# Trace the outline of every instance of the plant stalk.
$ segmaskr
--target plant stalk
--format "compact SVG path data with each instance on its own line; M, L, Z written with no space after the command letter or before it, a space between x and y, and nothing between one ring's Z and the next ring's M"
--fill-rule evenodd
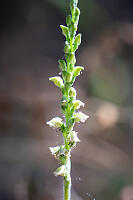
M64 178L64 200L71 200L71 178L70 174L71 168L71 161L69 156L67 159L67 161L66 165L68 172L68 177L66 178Z
M75 54L81 42L81 34L76 35L80 13L80 11L77 5L79 0L70 0L70 6L71 14L67 16L66 20L67 26L60 25L62 32L66 39L64 47L64 52L65 54L64 59L59 60L59 67L61 71L61 76L55 76L48 79L53 82L56 86L60 88L62 92L61 106L62 112L65 116L65 121L58 117L55 117L51 120L47 122L49 126L61 131L64 138L64 144L60 146L50 147L51 152L54 157L60 161L61 165L54 173L55 176L64 176L64 200L71 200L71 151L76 145L80 141L75 130L73 130L75 122L85 122L88 116L81 112L76 111L85 104L76 98L76 91L73 85L77 76L79 76L84 67L80 66L76 66L76 59Z

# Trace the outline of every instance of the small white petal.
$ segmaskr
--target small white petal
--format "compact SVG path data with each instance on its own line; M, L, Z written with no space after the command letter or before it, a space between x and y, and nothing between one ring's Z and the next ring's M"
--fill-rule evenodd
M66 167L63 165L57 169L54 173L55 176L65 176L66 174Z
M79 109L82 105L84 108L84 103L79 100L75 100L73 103L74 108L77 109Z
M79 138L78 137L76 132L75 132L73 140L75 141L73 142L80 142Z
M78 112L74 114L75 123L76 122L84 122L90 117L81 112Z
M68 141L72 143L75 143L80 142L80 141L77 135L77 132L73 131L69 133L68 137Z
M52 155L56 155L60 149L60 147L58 146L54 147L49 147L50 151L51 151Z
M51 127L56 128L60 128L63 123L61 118L57 117L56 117L51 120L47 122L46 123Z

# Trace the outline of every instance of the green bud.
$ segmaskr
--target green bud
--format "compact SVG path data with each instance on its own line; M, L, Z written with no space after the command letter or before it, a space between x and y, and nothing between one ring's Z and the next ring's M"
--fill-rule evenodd
M74 99L76 99L76 92L75 88L71 87L69 92L69 96Z
M78 45L74 43L73 46L73 51L75 52L78 48L79 46Z
M74 19L76 23L78 23L80 14L80 10L77 6L75 9L75 19Z
M78 0L71 0L70 2L70 6L72 6L76 7L78 3Z
M66 21L68 27L71 23L72 22L71 15L68 15Z
M70 119L68 122L68 127L67 127L70 132L73 128L75 121L74 119Z
M69 31L68 32L68 27L64 26L65 25L60 25L60 27L62 30L62 34L66 37L68 37Z
M72 65L75 65L76 61L75 54L73 53L71 53L69 57L69 60Z
M74 109L79 109L82 105L84 108L84 103L79 100L75 100L74 99L73 104Z
M63 60L58 60L60 70L63 71L67 70L66 69L66 62Z
M64 99L61 103L62 108L65 109L67 106L67 101L65 100Z
M70 0L70 7L72 14L74 9L75 8L74 1L72 0Z
M77 67L74 67L74 73L73 73L75 77L80 75L81 70L84 70L84 67L79 66L75 66Z
M61 106L67 106L67 100L65 96L63 96L61 102Z
M60 88L64 88L62 87L64 86L62 78L58 76L53 77L49 78L50 81L54 82L54 84Z
M73 0L75 5L77 6L78 2L78 0Z
M62 76L64 81L66 78L67 71L66 73L66 71L62 71Z
M61 102L61 108L63 113L65 114L66 109L68 105L68 104L67 100L65 96L63 96ZM64 132L63 129L64 128L66 127L61 127L62 131L63 132Z
M71 72L69 73L67 73L66 78L66 82L69 83L72 81L73 75Z
M59 157L60 162L64 165L66 165L67 161L67 156L65 154L61 154Z
M66 127L64 123L63 125L62 123L61 130L64 136L65 130L66 132Z
M81 43L81 34L78 34L75 38L74 43L78 45L78 47Z
M66 54L70 52L71 49L69 44L66 42L64 47L64 51Z
M72 25L70 29L70 37L73 38L74 38L77 30L77 25L76 24L72 24Z

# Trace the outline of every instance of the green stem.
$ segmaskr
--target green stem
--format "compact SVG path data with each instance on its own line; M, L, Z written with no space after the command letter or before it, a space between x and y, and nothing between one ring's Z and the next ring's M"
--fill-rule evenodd
M64 180L64 188L65 186L64 191L65 189L64 196L64 200L71 200L71 181L67 182L69 181Z
M71 166L71 161L69 156L67 159L67 161L66 165L68 172L67 178L66 176L64 179L64 200L71 200L71 178L70 174Z

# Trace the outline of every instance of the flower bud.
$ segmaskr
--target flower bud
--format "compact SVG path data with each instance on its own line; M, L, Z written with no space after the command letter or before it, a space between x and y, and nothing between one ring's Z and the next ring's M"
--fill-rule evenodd
M70 37L73 38L74 38L77 30L77 24L72 24L71 28L70 29Z
M71 15L68 15L66 21L68 27L71 23L72 21Z
M75 52L78 48L79 46L78 45L74 43L73 46L73 51Z
M50 81L54 82L54 84L60 88L64 88L62 87L64 86L62 78L58 76L53 77L49 78Z
M75 22L78 23L80 14L80 10L77 6L75 9Z
M66 54L70 52L70 48L71 49L69 44L67 43L65 43L64 50L64 51Z
M67 101L66 100L62 100L61 102L61 106L66 107L67 107Z
M74 109L79 109L82 105L84 108L84 103L79 100L75 100L74 99L73 104Z
M63 100L61 103L62 114L63 112L65 114L67 106L68 105L66 100ZM61 127L61 131L63 128L64 127Z
M69 83L72 81L73 75L70 71L68 74L67 72L66 78L66 82Z
M60 128L62 126L63 122L61 118L57 117L54 118L46 123L48 124L48 125L53 128Z
M66 71L62 71L62 76L63 80L65 80L67 72Z
M59 157L60 162L64 165L67 163L67 156L65 154L61 154Z
M65 165L63 165L57 169L54 173L55 176L65 176L66 174L66 170L67 172Z
M74 68L74 73L73 74L75 77L80 75L80 71L85 69L83 68L85 67L77 66L75 67Z
M69 31L68 32L68 27L64 26L65 25L60 25L60 27L62 30L62 34L66 37L68 37Z
M66 62L63 60L58 60L60 70L63 71L67 70L66 69Z
M81 43L81 34L78 34L75 38L74 43L78 45L78 47Z
M76 7L78 3L78 0L71 0L70 3L72 5Z
M70 120L69 118L67 129L68 127L68 129L70 132L73 128L75 122L73 118L72 118Z
M69 92L69 96L74 99L76 99L76 92L75 88L71 87Z
M81 112L78 112L74 114L74 118L75 122L79 122L77 123L81 122L85 122L88 118L90 116L88 116Z
M77 6L78 2L78 0L74 0L75 5Z
M67 100L65 96L63 96L61 100L61 106L67 106Z
M72 65L75 65L76 61L75 54L73 53L71 53L69 57L69 60Z

